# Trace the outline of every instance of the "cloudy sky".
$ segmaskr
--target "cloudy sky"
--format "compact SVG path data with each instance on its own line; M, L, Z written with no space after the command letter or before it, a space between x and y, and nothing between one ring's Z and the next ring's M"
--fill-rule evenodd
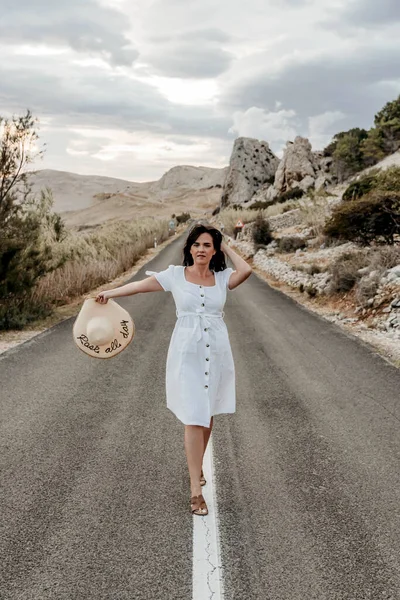
M400 1L395 0L218 0L70 0L64 3L53 0L0 0L0 115L21 114L28 106L40 122L40 143L47 143L45 158L34 167L66 170L84 174L100 174L137 181L156 180L173 165L184 164L222 167L228 164L233 141L237 136L250 136L268 141L273 151L280 155L287 140L302 135L309 137L315 150L323 148L335 133L357 126L370 128L377 110L400 94Z

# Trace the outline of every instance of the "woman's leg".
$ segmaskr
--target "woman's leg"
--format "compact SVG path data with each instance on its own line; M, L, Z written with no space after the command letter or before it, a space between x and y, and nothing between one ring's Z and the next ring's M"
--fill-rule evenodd
M211 417L210 423L210 427L208 428L204 427L203 429L204 439L204 448L203 457L206 450L207 445L210 437L213 424L213 417Z
M202 459L204 451L204 435L202 426L192 425L185 425L185 434L184 438L185 444L185 450L188 464L191 486L191 496L201 495L200 476L202 464Z

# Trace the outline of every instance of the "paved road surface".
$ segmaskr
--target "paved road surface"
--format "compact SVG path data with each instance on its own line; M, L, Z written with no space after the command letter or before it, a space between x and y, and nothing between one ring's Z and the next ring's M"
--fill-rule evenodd
M400 372L360 342L267 285L253 274L242 286L229 293L225 313L236 365L237 387L237 414L216 416L213 438L225 595L225 600L373 600L400 599ZM70 319L0 357L0 470L0 600L190 600L192 596L192 517L189 510L189 484L183 442L183 426L165 406L164 379L167 348L176 317L172 295L161 292L118 299L131 313L137 326L136 338L125 352L106 362L85 357L72 343ZM183 239L177 239L133 278L143 279L145 269L162 270L170 264L180 264Z

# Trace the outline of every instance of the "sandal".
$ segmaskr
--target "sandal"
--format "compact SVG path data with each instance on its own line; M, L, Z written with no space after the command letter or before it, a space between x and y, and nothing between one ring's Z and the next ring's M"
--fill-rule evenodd
M201 494L197 496L193 496L190 501L191 503L191 510L192 514L195 514L201 516L206 516L208 513L208 509L206 503L202 494Z
M203 470L201 470L200 481L200 485L203 486L207 483L206 482L203 472Z

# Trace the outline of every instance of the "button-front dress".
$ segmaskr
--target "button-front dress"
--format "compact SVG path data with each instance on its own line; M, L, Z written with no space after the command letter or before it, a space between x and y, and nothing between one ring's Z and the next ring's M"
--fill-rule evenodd
M185 275L185 266L170 265L162 272L146 271L146 275L154 275L165 291L172 293L176 306L177 320L171 338L168 350L166 368L166 388L167 406L181 422L187 425L210 426L210 420L213 415L224 413L234 413L236 407L235 384L235 368L227 328L223 318L229 278L234 270L229 267L222 271L215 272L215 286L204 286L187 281Z

